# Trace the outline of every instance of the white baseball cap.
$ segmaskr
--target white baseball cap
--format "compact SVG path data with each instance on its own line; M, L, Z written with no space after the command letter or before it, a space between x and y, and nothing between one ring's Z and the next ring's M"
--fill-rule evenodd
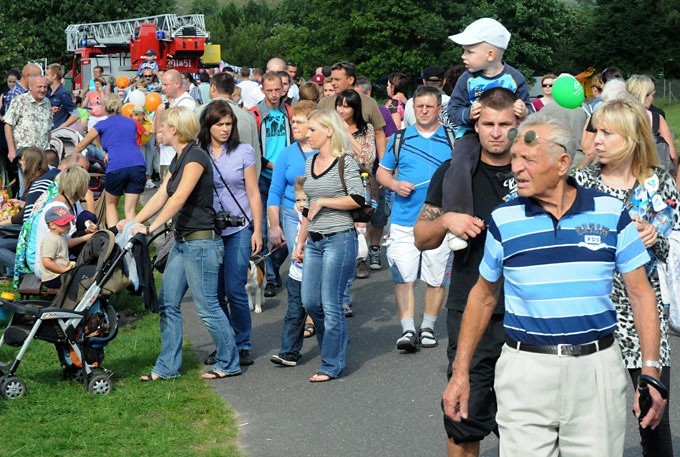
M460 45L472 45L484 42L504 50L507 49L511 35L509 31L501 24L497 21L491 18L481 18L468 25L463 32L455 35L449 36L449 39Z

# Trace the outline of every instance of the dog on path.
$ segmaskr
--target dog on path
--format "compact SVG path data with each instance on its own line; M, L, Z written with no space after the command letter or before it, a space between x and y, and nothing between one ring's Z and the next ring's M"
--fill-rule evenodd
M249 308L256 313L262 313L262 303L264 300L264 292L266 280L266 265L265 258L260 256L252 256L249 262L247 281L245 287L248 296Z

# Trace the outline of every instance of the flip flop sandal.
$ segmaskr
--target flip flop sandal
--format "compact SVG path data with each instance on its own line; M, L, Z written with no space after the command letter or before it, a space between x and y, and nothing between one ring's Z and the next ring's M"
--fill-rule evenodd
M316 372L310 379L310 382L315 383L321 383L331 381L335 379L337 379L325 373L320 372ZM319 377L317 376L324 377L321 379L312 379L316 376Z
M303 334L304 338L308 338L313 336L317 333L316 332L314 324L310 323L306 323L304 326L304 332Z
M212 380L217 379L221 379L229 377L237 376L241 374L241 372L231 373L223 373L216 370L210 370L207 372L200 376L204 379Z
M143 382L153 382L165 379L151 371L149 374L141 376L139 379Z

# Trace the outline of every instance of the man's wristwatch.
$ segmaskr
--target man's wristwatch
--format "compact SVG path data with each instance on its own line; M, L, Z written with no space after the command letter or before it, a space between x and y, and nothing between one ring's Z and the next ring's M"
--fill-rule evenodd
M663 367L662 361L658 360L646 360L642 362L642 367L650 367L654 368L658 371L659 375L661 375Z

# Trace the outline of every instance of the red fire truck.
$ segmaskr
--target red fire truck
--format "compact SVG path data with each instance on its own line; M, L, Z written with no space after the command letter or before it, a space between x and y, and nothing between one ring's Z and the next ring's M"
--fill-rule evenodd
M105 76L134 76L148 50L155 51L160 69L174 68L181 72L186 71L197 74L209 35L205 28L204 16L199 14L182 16L171 14L108 22L69 25L66 30L67 42L67 50L73 53L72 68L69 74L73 79L72 90L83 90L83 83L89 82L92 77L92 69L97 66L103 67Z

